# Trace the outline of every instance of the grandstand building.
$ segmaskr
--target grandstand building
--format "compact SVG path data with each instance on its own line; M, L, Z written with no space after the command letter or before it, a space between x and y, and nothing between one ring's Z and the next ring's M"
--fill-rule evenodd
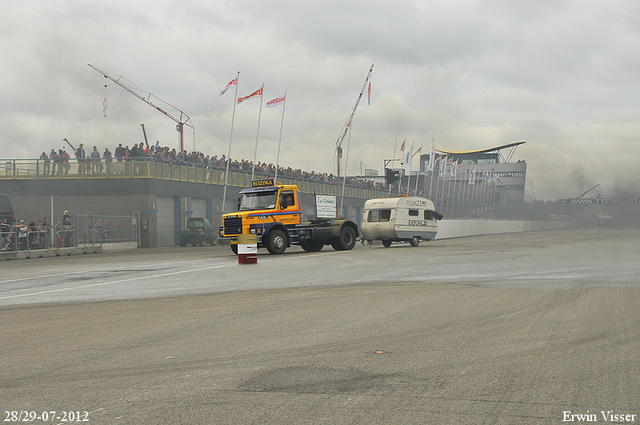
M495 203L507 206L523 205L526 177L526 162L522 160L513 161L513 157L518 146L523 145L525 141L519 141L495 147L469 151L451 151L440 149L435 149L436 156L432 159L430 154L423 154L420 158L420 172L424 174L429 187L429 180L434 178L461 184L471 184L479 187L485 184L495 185L496 189ZM446 161L443 167L441 161ZM452 167L457 168L453 173Z

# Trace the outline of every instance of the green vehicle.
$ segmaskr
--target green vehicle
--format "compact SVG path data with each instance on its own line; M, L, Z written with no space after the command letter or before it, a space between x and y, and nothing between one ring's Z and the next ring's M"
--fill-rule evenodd
M180 246L185 247L189 244L193 246L206 246L204 244L215 245L215 233L208 219L200 217L195 217L193 218L189 218L187 222L186 230L179 232L179 236Z

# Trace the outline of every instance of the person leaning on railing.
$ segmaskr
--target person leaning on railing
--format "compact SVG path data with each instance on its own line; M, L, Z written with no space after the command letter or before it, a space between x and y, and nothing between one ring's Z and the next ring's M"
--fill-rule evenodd
M17 225L18 241L18 249L22 250L26 250L28 246L28 240L29 228L24 224L24 220L19 220Z
M104 160L107 174L110 174L110 168L112 160L112 154L107 147L105 150L102 156L102 157Z
M60 159L57 152L56 153L55 149L51 149L51 151L49 154L49 158L52 164L51 165L52 169L51 170L51 175L54 176L56 175L56 172L60 173L59 169L59 165Z
M42 174L46 176L47 175L49 175L50 169L50 160L48 155L43 151L39 159L40 160L42 161L43 165Z
M62 225L64 229L63 232L63 247L70 247L73 234L73 229L71 221L71 217L68 210L65 210L63 217Z
M77 159L78 163L78 175L80 176L84 174L85 158L86 160L85 150L83 149L83 145L81 142L75 152L75 155Z

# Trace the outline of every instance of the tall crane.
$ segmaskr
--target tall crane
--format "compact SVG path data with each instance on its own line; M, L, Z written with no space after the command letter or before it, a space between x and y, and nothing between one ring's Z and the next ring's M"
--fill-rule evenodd
M354 106L350 115L340 135L337 140L336 145L337 167L337 176L339 180L341 172L342 150L343 152L342 145L345 137L351 126L352 121L357 108L369 81L374 65L372 64L366 78L361 91Z
M172 105L138 87L134 87L124 84L121 80L125 79L121 76L114 76L90 64L87 65L124 89L177 123L176 129L179 135L180 152L184 150L184 144L183 131L184 125L193 129L193 147L195 151L196 138L195 127L192 122L190 117L185 113ZM179 115L178 118L153 102L152 97L163 104L165 109L171 109L174 114Z

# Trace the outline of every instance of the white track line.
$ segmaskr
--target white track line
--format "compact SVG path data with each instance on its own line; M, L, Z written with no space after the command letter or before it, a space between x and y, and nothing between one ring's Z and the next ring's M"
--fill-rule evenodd
M150 275L134 277L126 279L89 284L85 285L60 288L7 296L0 297L0 300L4 300L16 298L34 296L53 293L66 291L76 289L81 289L101 286L146 279L169 276L174 275L228 267L236 265L236 262L193 269L184 270ZM1 283L14 282L24 280L32 280L47 277L62 276L57 274L4 281ZM263 260L262 263L288 259L287 260L308 258L310 255L305 255L295 258L287 258L279 256L278 258ZM323 256L336 254L338 251L320 253L311 255L312 256ZM87 271L80 272L68 273L66 275L87 273Z

